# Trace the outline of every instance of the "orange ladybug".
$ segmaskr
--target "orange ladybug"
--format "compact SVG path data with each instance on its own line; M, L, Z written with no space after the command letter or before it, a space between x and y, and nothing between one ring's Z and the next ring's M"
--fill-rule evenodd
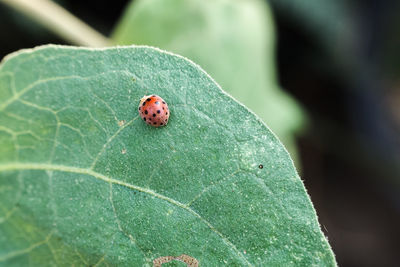
M144 122L154 127L165 126L168 122L169 117L170 113L167 103L159 96L155 95L148 96L144 96L141 100L138 109L139 114Z

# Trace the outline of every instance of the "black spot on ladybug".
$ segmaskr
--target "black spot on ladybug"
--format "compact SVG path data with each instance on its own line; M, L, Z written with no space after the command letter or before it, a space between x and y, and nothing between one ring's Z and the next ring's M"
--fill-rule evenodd
M164 109L166 108L162 107L163 110L166 110Z
M142 106L145 106L146 102L143 102Z
M259 167L259 169L263 169L263 165L261 164L257 167Z
M168 112L166 112L166 115L168 115Z
M156 95L152 95L152 97L156 97Z
M151 118L148 119L151 121Z
M164 104L166 104L166 102L164 101L161 102Z
M146 121L146 118L143 118L144 121Z
M156 117L156 115L157 114L153 113L153 117Z
M163 125L163 123L160 123L160 125Z
M147 98L146 101L151 101L151 98Z
M156 125L156 122L152 123L155 125Z
M141 110L141 107L137 108L140 110Z
M157 110L157 112L159 115L161 111L159 110Z
M155 104L158 105L159 105L159 101L156 101Z
M148 111L146 109L145 112L146 116L148 113Z

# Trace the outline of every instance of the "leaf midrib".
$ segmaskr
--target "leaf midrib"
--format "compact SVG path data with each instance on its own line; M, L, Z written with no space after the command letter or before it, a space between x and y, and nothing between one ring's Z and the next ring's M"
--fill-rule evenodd
M127 188L139 191L168 202L176 206L185 210L199 219L210 228L210 230L217 234L227 246L228 246L249 266L253 266L247 259L236 247L233 243L214 227L205 219L199 214L187 205L149 189L135 185L125 182L119 180L102 174L86 168L81 168L69 166L61 165L50 164L30 163L9 163L7 164L0 164L0 172L9 171L32 170L55 171L88 175L100 180L101 180L110 184L114 184L123 186Z

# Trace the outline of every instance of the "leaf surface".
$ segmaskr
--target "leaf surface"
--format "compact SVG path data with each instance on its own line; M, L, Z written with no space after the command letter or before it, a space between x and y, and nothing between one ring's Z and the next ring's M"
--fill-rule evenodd
M294 138L294 134L300 130L304 123L304 114L298 103L279 87L276 76L274 23L268 5L262 0L227 0L134 0L126 9L113 34L113 38L117 44L152 45L185 56L202 66L221 86L227 92L251 109L277 134L292 155L296 156L296 148Z
M181 57L148 47L124 47L99 50L58 46L47 46L10 55L0 67L0 266L151 266L153 260L160 257L188 255L198 260L201 266L335 266L332 252L318 225L315 212L288 154L276 137L253 113L224 93L214 81L196 65ZM171 110L170 121L166 127L152 128L139 119L137 108L139 101L144 94L158 94L166 100Z

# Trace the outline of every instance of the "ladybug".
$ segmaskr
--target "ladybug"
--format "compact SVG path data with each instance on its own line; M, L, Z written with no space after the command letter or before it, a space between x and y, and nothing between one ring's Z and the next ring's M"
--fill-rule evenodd
M144 96L141 100L138 109L139 114L144 122L154 127L165 126L168 122L169 117L170 113L167 103L159 96L155 95L148 96Z

